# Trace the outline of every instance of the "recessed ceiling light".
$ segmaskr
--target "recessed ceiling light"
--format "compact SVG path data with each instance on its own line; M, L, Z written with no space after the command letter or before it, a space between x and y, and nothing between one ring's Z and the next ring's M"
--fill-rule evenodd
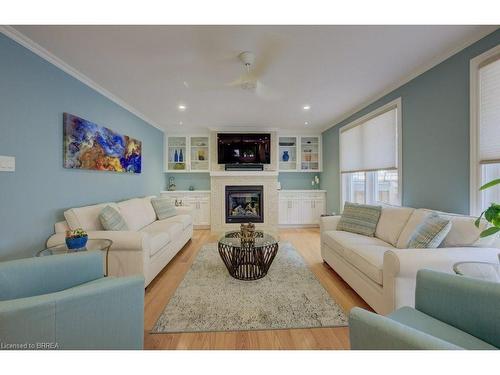
M187 81L183 81L183 85L187 88L189 88L189 85Z
M178 110L181 111L185 111L187 107L185 106L187 105L181 104L178 105Z
M307 111L310 110L311 106L307 104L303 106L303 110Z
M183 122L181 121L180 120L179 125L183 125Z
M306 121L306 122L303 123L306 125L308 125L310 123Z

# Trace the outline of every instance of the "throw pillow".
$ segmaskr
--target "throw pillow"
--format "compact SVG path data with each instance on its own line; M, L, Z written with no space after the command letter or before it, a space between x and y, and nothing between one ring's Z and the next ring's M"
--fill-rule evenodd
M111 206L107 205L101 211L99 215L99 219L104 230L111 231L127 231L128 227L123 217L119 211Z
M441 243L449 232L451 228L452 224L450 220L440 217L437 213L432 213L421 223L416 227L408 243L407 248L437 248Z
M381 214L382 206L375 206L345 202L344 209L339 222L337 226L337 230L345 231L360 234L367 236L373 237Z
M153 207L158 219L161 220L171 217L176 215L176 208L174 203L171 199L167 198L152 198L151 203Z

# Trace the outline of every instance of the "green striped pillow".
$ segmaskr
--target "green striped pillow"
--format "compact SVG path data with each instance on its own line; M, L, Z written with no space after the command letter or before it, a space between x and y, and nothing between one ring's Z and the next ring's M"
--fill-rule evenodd
M373 237L381 214L382 206L377 206L367 205L345 202L344 209L339 222L337 226L337 230L345 231Z
M101 210L99 215L99 219L104 229L110 231L127 231L128 227L123 217L120 212L119 212L114 208L108 205Z
M435 213L431 213L422 223L417 226L408 243L407 248L438 248L441 243L450 231L452 225L451 221L441 217Z
M176 215L176 210L174 202L171 199L167 198L152 198L151 203L153 207L158 219L161 220L171 217Z

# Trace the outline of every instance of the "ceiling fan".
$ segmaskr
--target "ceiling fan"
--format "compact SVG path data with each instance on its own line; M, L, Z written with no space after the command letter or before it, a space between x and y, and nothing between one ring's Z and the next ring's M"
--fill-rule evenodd
M239 87L244 90L252 91L260 98L266 100L275 100L279 99L280 95L269 88L261 82L260 78L265 72L271 61L270 56L264 56L258 60L258 63L255 63L255 54L249 51L243 51L238 56L239 60L244 64L244 73L239 77L226 85L230 87Z

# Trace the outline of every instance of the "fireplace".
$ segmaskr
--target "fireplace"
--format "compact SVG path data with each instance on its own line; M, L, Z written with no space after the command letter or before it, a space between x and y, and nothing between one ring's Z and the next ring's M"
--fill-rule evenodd
M262 184L255 186L225 186L225 195L226 199L225 210L225 215L226 223L244 223L248 222L257 223L264 223L263 188Z

